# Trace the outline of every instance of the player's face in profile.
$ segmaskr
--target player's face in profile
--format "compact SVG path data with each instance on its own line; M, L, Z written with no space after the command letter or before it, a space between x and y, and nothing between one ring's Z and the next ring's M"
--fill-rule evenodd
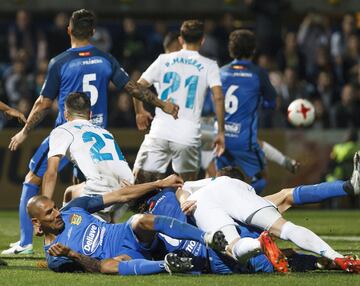
M51 200L47 200L42 203L40 212L39 213L38 219L41 225L42 230L46 233L58 234L59 233L63 230L65 225L60 212L56 207L54 202Z

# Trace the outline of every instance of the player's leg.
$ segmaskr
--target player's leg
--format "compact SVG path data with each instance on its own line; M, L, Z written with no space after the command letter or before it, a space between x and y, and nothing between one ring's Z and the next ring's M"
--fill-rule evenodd
M146 135L142 144L139 150L134 164L134 168L133 172L135 177L136 184L150 182L165 177L167 168L171 158L168 141L163 139L148 137L150 136Z
M63 200L63 204L65 204L78 197L80 197L84 190L85 182L78 184L67 187L64 193Z
M284 240L289 240L301 248L327 258L335 262L344 270L352 272L360 272L360 261L355 260L352 264L348 262L351 260L343 257L344 256L333 249L324 241L318 236L310 230L304 227L296 225L284 219L278 211L273 207L267 207L269 208L264 208L258 211L249 218L249 224L256 227L267 230L273 235Z
M163 216L157 216L149 214L134 215L130 221L132 230L136 235L139 241L146 244L152 244L156 233L161 233L176 239L186 239L201 242L211 247L216 248L221 251L225 249L226 244L227 244L221 231L213 232L205 232L189 224L180 221L174 218Z
M258 142L262 149L265 154L267 160L272 161L278 164L286 169L292 173L296 173L300 166L300 163L293 159L286 156L280 151L270 144L265 141L259 140L258 138Z
M173 142L169 142L170 149L172 158L172 166L173 170L181 176L184 181L193 181L197 179L197 175L200 167L200 149L195 146L189 146Z
M354 167L353 172L351 178L347 181L342 181L328 182L312 185L300 186L293 188L284 189L278 193L265 197L268 200L275 204L278 208L281 213L285 211L293 205L300 205L310 203L317 203L329 199L339 197L358 195L360 192L360 154L358 151L354 156Z

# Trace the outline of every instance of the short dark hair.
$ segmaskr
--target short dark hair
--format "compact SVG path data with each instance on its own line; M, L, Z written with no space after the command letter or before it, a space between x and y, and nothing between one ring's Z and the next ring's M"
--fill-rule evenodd
M226 176L244 181L245 181L246 177L244 174L244 173L240 168L240 167L227 166L222 168L217 171L217 176Z
M65 104L67 111L71 114L82 114L86 115L90 113L91 109L91 102L89 96L84 92L71 92L66 99Z
M180 34L179 32L170 32L168 33L167 33L163 41L163 46L165 50L175 41L178 41L178 36L179 38Z
M244 29L239 29L241 30L236 30L231 33L229 37L229 43L228 45L230 56L234 59L250 58L254 53L256 45L255 40L255 35L252 31Z
M94 13L90 11L85 9L81 9L73 12L71 17L70 22L72 25L72 35L76 38L80 40L85 40L90 38L94 35L93 34L95 27L96 22L96 18Z
M186 43L195 43L200 41L204 36L204 23L198 20L188 20L183 22L180 30L180 34Z

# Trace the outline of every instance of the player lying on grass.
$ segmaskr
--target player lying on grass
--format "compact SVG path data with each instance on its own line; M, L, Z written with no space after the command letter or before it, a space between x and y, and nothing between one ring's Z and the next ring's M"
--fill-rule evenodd
M227 174L220 170L217 178L184 183L182 190L178 190L178 196L184 211L188 214L192 213L198 227L205 231L217 230L221 229L229 243L227 250L228 254L240 261L261 249L261 240L250 238L240 238L236 228L236 221L264 230L268 230L273 235L284 240L290 240L299 247L327 258L333 261L344 270L351 272L360 272L360 260L353 260L345 257L333 249L312 231L287 221L281 215L274 203L284 204L288 203L285 199L281 200L284 192L268 198L262 198L257 196L253 188L241 180L222 175ZM341 192L345 193L350 189L355 193L359 193L359 154L356 154L354 162L354 172L350 181L329 183L320 189L332 188L337 193ZM284 256L280 252L276 255L268 255L277 271L287 271L287 264ZM294 196L303 197L303 193L307 194L317 192L320 185L298 187L293 190Z
M150 258L150 250L156 233L159 232L174 238L196 240L221 251L225 249L226 243L222 232L208 233L204 232L195 227L172 218L148 214L144 215L134 215L126 223L118 224L109 224L95 218L90 214L112 204L125 202L134 198L134 194L146 193L159 188L180 186L183 182L178 176L174 175L155 182L125 187L116 191L107 193L102 196L86 197L77 198L60 211L55 207L55 203L50 199L44 196L35 196L28 202L27 209L37 233L44 236L44 246L48 267L56 272L75 271L81 269L93 272L116 273L124 275L160 273L164 271L164 261L150 261L145 258ZM189 259L182 259L175 256L168 257L169 265L173 264L172 271L177 270L177 264L180 268L190 266ZM122 261L131 257L132 261ZM89 259L89 257L95 258L96 261ZM69 247L73 251L66 251ZM61 256L53 256L49 253L56 255Z

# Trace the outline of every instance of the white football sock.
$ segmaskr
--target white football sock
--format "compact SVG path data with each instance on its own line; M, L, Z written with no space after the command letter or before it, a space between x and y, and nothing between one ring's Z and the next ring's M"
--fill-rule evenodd
M282 166L284 166L286 158L286 156L281 152L273 146L268 143L264 141L263 140L263 145L262 149L265 154L266 159L267 159L276 163Z
M257 239L246 237L242 238L238 241L237 241L232 250L233 257L241 263L245 263L249 258L253 256L260 251L261 248L260 241Z
M314 233L308 229L294 224L290 222L286 222L283 226L281 232L280 238L285 240L289 240L296 244L297 246L301 248L315 253L332 260L339 257L341 258L344 256L332 249L330 246Z

